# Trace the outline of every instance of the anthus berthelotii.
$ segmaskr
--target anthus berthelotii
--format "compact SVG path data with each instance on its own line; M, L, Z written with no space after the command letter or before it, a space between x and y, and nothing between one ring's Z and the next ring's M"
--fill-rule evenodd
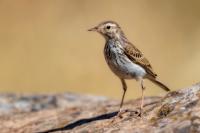
M142 90L141 102L140 109L142 114L143 106L144 92L145 88L143 82L144 79L148 79L166 91L170 91L170 89L165 85L156 79L156 74L153 70L149 62L144 56L139 49L136 48L126 37L124 33L120 27L116 22L112 21L105 21L96 26L96 27L89 29L89 31L96 31L102 35L105 38L106 42L104 49L104 55L107 63L111 70L120 78L122 85L123 89L123 93L121 101L119 113L120 113L122 108L125 95L127 89L127 85L126 84L125 79L135 79L140 82L140 83Z

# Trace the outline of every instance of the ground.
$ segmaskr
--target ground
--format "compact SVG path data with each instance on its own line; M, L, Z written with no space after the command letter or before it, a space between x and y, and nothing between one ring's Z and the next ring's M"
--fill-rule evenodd
M140 99L128 101L124 104L124 112L121 117L123 118L115 117L119 108L119 101L110 99L105 97L75 94L71 93L57 94L42 94L38 95L34 94L0 94L0 129L1 133L14 133L51 132L59 132L66 133L70 132L79 133L125 133L129 132L134 133L168 133L172 132L179 133L191 133L200 132L200 104L199 100L200 96L200 82L190 87L167 93L164 97L146 97L143 117L138 116L138 110Z

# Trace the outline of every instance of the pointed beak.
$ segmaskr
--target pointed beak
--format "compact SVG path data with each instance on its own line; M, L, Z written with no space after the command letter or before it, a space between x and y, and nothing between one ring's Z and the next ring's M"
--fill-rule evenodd
M87 30L90 31L97 31L98 29L98 27L94 27L90 29Z

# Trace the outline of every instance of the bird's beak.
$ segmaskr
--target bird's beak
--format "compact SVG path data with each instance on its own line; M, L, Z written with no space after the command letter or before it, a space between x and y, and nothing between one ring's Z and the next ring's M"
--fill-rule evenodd
M89 31L98 31L98 27L96 27L98 26L94 27L90 29L87 30Z

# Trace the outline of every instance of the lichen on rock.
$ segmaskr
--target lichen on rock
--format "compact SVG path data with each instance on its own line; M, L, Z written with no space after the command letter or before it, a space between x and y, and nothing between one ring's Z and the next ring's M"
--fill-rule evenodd
M138 106L141 100L139 99L128 101L124 104L124 113L122 114L122 118L115 117L119 108L119 101L103 97L73 94L74 93L54 94L39 94L41 95L29 94L20 95L12 94L0 94L0 129L1 133L14 133L29 132L27 133L36 132L56 132L63 131L61 132L88 133L124 133L128 132L135 133L167 133L171 132L180 133L193 133L200 132L200 104L199 100L200 96L200 83L187 88L170 92L163 97L145 97L144 114L142 118L138 116Z

